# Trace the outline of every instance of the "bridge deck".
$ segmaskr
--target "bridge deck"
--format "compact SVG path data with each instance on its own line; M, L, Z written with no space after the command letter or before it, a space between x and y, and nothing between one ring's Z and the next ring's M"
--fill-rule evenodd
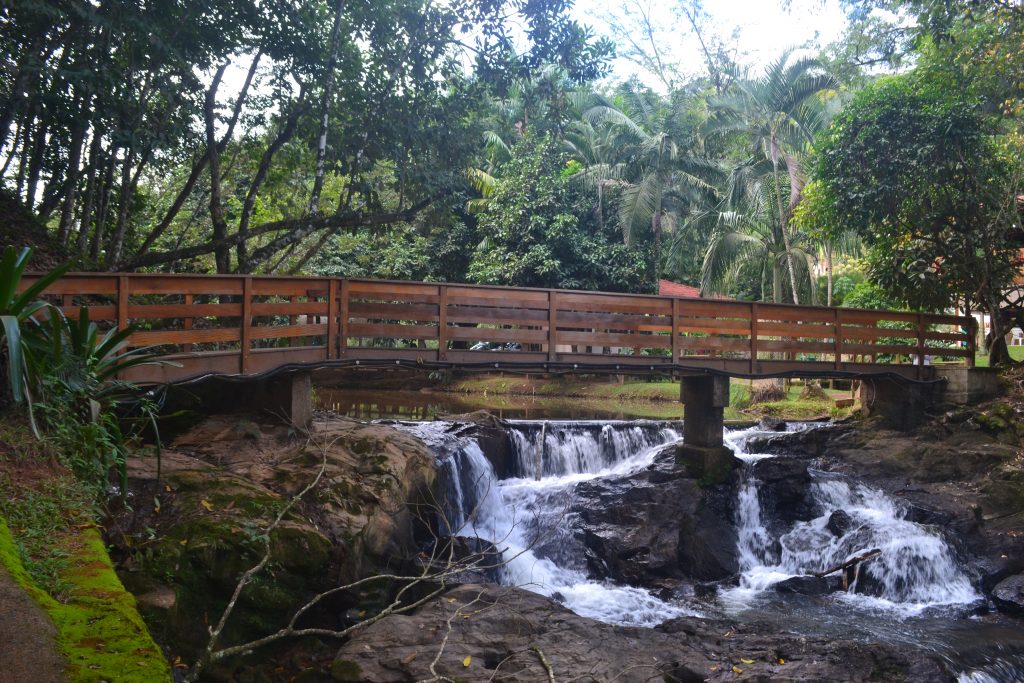
M656 374L702 371L745 377L792 376L897 376L914 380L931 379L926 357L972 364L975 355L972 317L593 292L312 277L73 273L62 278L45 293L71 317L87 305L90 317L107 325L138 326L130 341L136 347L151 346L171 355L178 365L152 365L135 368L130 378L142 382L174 382L208 374L257 375L285 366L372 365L393 364L435 367Z

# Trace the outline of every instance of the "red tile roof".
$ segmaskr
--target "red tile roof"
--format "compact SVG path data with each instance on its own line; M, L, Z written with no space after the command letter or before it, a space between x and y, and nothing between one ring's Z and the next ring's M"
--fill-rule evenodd
M659 295L666 296L681 297L698 298L701 296L699 288L662 279L659 279ZM731 298L720 295L712 295L706 298L725 300Z

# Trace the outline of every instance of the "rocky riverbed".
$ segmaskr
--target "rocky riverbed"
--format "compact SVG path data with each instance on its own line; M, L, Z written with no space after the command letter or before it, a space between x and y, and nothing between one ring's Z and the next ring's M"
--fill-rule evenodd
M885 431L868 422L783 433L763 431L745 437L743 449L760 455L713 480L691 476L677 466L674 446L648 447L672 435L656 426L625 429L547 427L541 432L478 415L432 426L428 435L406 425L366 424L322 414L309 435L233 417L213 417L174 441L157 464L154 458L133 460L129 476L133 505L113 518L108 530L125 583L136 595L153 632L172 658L188 663L197 656L241 575L261 557L260 531L323 467L325 476L286 516L271 538L272 557L267 569L242 593L224 635L225 645L260 637L281 628L297 608L319 592L373 575L429 573L445 562L475 566L422 583L398 597L414 608L385 617L338 640L328 635L388 610L407 581L381 580L329 596L303 616L300 625L320 629L322 636L283 640L248 656L226 659L211 670L207 680L301 681L536 680L954 680L960 672L949 649L901 636L901 621L884 615L885 628L871 625L872 618L817 630L817 622L842 606L822 596L841 587L839 580L780 582L768 593L779 596L739 609L725 605L750 587L745 495L751 475L759 482L755 499L767 550L753 564L783 562L785 536L804 523L851 544L858 510L835 510L821 517L822 473L862 483L894 499L907 520L948 540L950 558L978 598L947 617L978 627L1015 630L1022 592L1024 496L1013 408L1002 402L972 413L952 410L912 435ZM492 537L504 520L482 518L483 502L498 494L533 522L511 525L503 537ZM579 440L586 437L600 450L602 475L587 474ZM546 479L539 484L521 470L535 466L524 450L540 442ZM457 524L441 513L452 506L453 484L462 498L477 497ZM493 482L468 473L466 443L477 444L476 468L491 469ZM642 460L617 463L615 449L648 448ZM859 590L882 595L885 589L864 580ZM548 520L538 500L560 510ZM604 601L625 605L613 617ZM632 609L646 610L646 618L632 620ZM453 531L467 539L445 545Z

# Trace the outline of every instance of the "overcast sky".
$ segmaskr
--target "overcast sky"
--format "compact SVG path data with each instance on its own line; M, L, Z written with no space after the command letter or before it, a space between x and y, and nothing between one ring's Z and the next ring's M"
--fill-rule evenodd
M789 9L783 8L783 0L705 0L705 8L712 17L711 29L738 50L738 61L759 71L758 67L778 57L784 49L814 43L823 46L839 38L845 25L845 17L838 0L790 0ZM620 7L638 1L651 6L658 32L654 38L681 66L685 75L698 75L706 72L697 41L689 25L677 22L673 16L671 0L578 0L573 12L576 19L599 33L608 34L608 16ZM627 60L619 57L614 64L612 79L619 80L639 73L639 67Z

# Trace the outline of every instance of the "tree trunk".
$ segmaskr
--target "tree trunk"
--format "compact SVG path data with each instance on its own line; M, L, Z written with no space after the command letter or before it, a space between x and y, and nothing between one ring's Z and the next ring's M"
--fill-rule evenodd
M86 135L88 113L90 106L90 98L86 98L84 105L76 116L72 132L71 142L63 202L59 223L58 238L62 246L66 246L68 241L73 220L79 182L81 158Z
M114 155L112 153L104 166L106 166L100 192L101 201L95 224L90 253L93 262L98 264L103 246L104 234L111 201L110 201L113 189L113 176L116 163Z
M833 304L833 270L832 247L831 242L826 241L825 247L827 280L827 306L831 307Z
M783 201L778 164L780 151L777 141L773 136L771 142L771 148L776 197L779 214L779 226L785 249L790 282L792 287L793 303L800 304L797 288L790 241L787 227L788 223Z
M221 195L221 178L220 153L217 147L215 124L215 114L216 94L228 63L224 62L218 69L210 86L207 91L204 104L204 113L207 146L209 153L210 197L209 208L215 241L225 240L228 230ZM217 273L230 273L230 249L225 246L219 246L214 250Z
M99 131L94 129L86 170L87 182L83 209L79 221L79 231L76 245L78 254L85 254L88 244L89 229L92 221L92 215L95 204L95 200L97 185L98 163L101 139Z
M337 63L337 54L339 49L341 26L344 4L344 0L339 0L336 7L329 48L329 56L324 78L324 88L321 103L321 111L320 132L318 140L314 186L310 196L308 211L309 215L316 215L319 211L319 202L324 183L327 139L329 123L329 114L334 82L334 73Z

